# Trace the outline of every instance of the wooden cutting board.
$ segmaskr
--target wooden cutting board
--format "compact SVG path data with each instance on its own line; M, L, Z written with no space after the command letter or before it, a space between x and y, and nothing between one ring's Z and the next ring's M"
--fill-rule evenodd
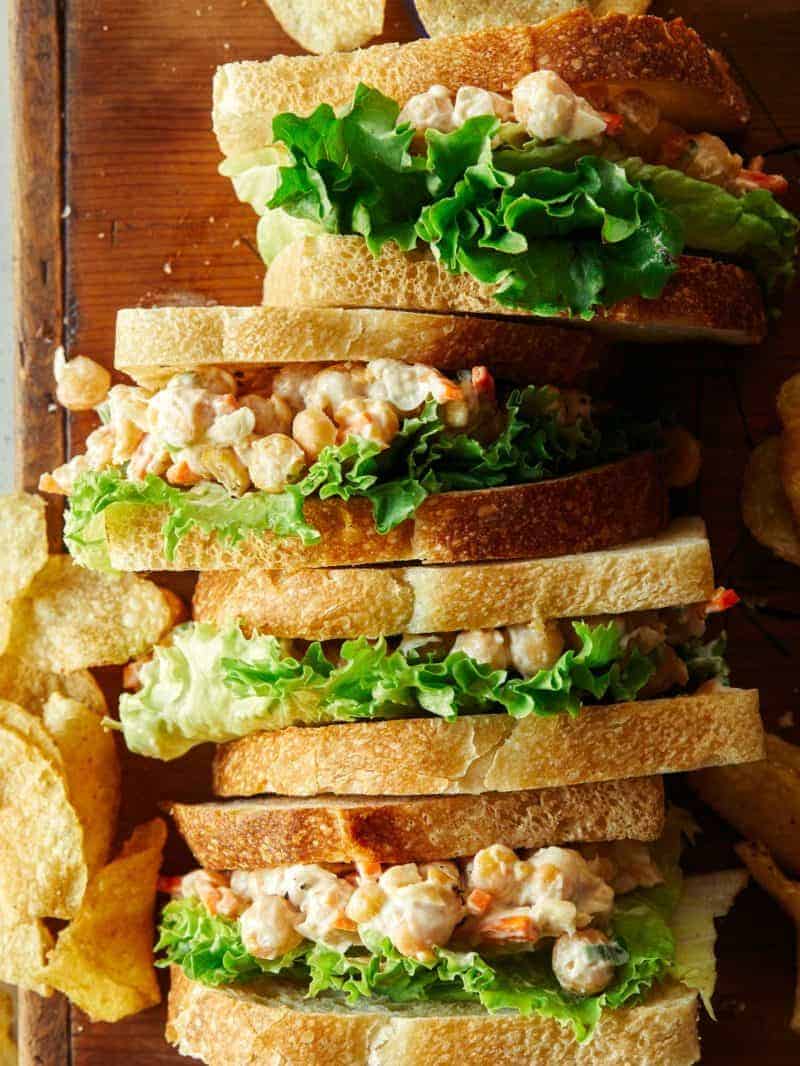
M211 76L218 63L297 51L260 0L160 0L69 0L15 0L12 21L12 71L17 142L17 384L18 483L33 490L40 474L80 446L92 423L86 416L67 417L53 405L52 354L56 344L111 365L116 308L174 302L257 303L263 270L253 246L254 216L236 201L228 181L217 176L218 151L209 127ZM774 729L785 712L800 710L795 654L800 636L800 571L774 560L754 543L742 526L738 504L742 473L749 449L775 429L774 398L778 384L798 367L800 311L796 297L762 350L741 352L697 346L628 351L624 390L658 390L705 443L705 465L699 487L678 502L684 510L701 512L709 525L720 582L735 586L753 606L733 613L729 628L736 684L760 687L766 720ZM755 1063L786 1066L800 1059L800 1040L787 1031L793 983L793 939L789 924L767 898L751 887L744 893L721 935L717 1023L703 1022L704 1062L710 1066ZM655 12L683 16L728 56L751 97L755 116L746 151L786 149L800 144L800 31L795 0L680 0ZM21 1002L21 1061L24 1066L115 1066L122 1063L162 1066L182 1060L162 1042L163 1010L157 1008L114 1026L91 1024L62 1000L25 995ZM162 764L126 755L122 835L166 798L201 799L209 795L208 756L203 752L174 764ZM731 833L709 815L700 816L707 830L695 866L716 869L732 862ZM418 30L400 0L389 0L385 38L405 41ZM189 864L181 843L172 840L166 866L176 872ZM116 691L117 672L102 671L109 693ZM797 177L800 169L788 155L784 171ZM167 582L187 594L191 586L185 579ZM781 732L800 742L800 728Z

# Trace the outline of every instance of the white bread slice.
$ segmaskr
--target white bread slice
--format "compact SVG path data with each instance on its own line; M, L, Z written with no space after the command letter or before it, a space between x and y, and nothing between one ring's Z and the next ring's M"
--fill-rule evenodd
M256 629L281 637L317 640L409 633L450 632L528 622L534 617L563 618L681 606L709 599L713 591L714 579L710 549L701 518L675 520L664 532L651 539L608 550L546 559L440 566L341 568L305 572L258 569L201 573L194 591L193 618L222 625L238 621L246 631Z
M486 363L498 376L520 383L572 385L598 366L606 345L589 331L567 331L565 327L497 319L374 309L237 307L206 307L125 308L117 313L115 367L146 387L162 386L173 374L202 365L223 365L255 383L265 367L293 362L360 361L386 357L435 366L447 372Z
M494 300L494 286L482 284L469 274L451 275L428 251L402 252L393 244L387 244L379 257L373 256L360 236L324 235L297 239L280 251L265 275L263 303L272 306L336 306L532 317L522 309L506 307ZM632 297L598 311L586 325L606 336L628 341L652 343L707 340L737 345L757 343L765 336L766 322L761 293L754 275L738 266L705 258L681 256L679 268L656 300Z
M427 796L406 798L313 797L305 800L276 797L222 803L172 804L169 811L198 863L210 869L254 869L272 865L303 863L347 863L361 860L387 863L444 860L470 855L499 841L512 848L529 848L570 843L625 839L654 840L662 833L664 818L663 779L655 777L596 783L549 789L464 796Z
M639 1006L604 1012L591 1040L578 1045L570 1028L539 1016L525 1017L512 1013L489 1014L482 1008L464 1004L412 1004L389 1009L374 1005L349 1008L327 998L305 999L304 990L272 979L256 989L212 989L189 980L177 967L172 967L166 1037L182 1054L200 1059L210 1066L409 1066L572 1066L690 1066L700 1060L697 1027L697 996L684 986L666 981Z
M217 748L214 764L214 793L221 796L248 796L266 793L301 796L329 793L343 795L428 795L515 791L699 769L706 766L754 761L764 758L763 730L758 708L758 693L753 690L724 689L716 692L583 708L577 717L561 714L517 720L506 714L482 714L461 717L451 722L433 718L375 721L278 730L254 734Z
M429 496L412 517L387 534L377 533L370 503L364 498L349 501L308 499L304 507L308 521L322 533L319 542L307 546L297 537L279 537L269 533L251 534L234 546L223 544L213 533L205 534L195 527L181 540L172 561L164 553L162 528L167 515L165 507L114 503L102 514L112 567L121 571L242 569L251 565L290 569L417 560L428 562L455 562L535 556L542 557L600 549L656 534L667 522L667 496L657 455L643 452L617 462L577 474L532 484L468 492L452 492Z
M668 22L652 16L612 15L596 20L584 9L579 9L535 26L508 27L403 44L379 45L345 54L295 57L278 56L267 62L239 62L220 67L215 75L213 95L213 125L222 152L228 156L257 150L270 143L272 118L284 110L306 115L323 101L335 107L348 103L358 83L364 82L396 100L401 106L412 96L439 82L454 91L461 85L473 85L507 94L524 75L538 69L553 69L583 96L602 86L611 98L628 89L642 90L657 102L665 118L691 131L708 130L721 132L739 129L750 117L745 97L731 77L726 61L678 18Z

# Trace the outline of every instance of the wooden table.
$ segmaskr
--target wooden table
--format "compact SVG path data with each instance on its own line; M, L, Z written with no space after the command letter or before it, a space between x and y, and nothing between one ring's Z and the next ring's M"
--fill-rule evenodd
M67 417L53 405L52 354L57 344L111 365L116 308L169 302L257 303L263 269L253 246L254 219L250 209L237 203L228 181L217 176L218 151L209 125L212 70L224 61L297 51L259 0L193 0L189 3L105 0L16 0L11 42L17 140L17 341L18 482L34 490L39 472L60 463L92 427L87 416ZM736 586L753 606L735 613L729 626L735 681L742 686L759 686L768 725L800 705L793 653L800 635L800 572L774 560L753 542L741 524L738 499L743 469L750 446L775 429L774 396L779 383L796 369L800 332L797 297L761 351L718 350L700 346L627 352L625 387L660 390L705 444L705 465L699 487L681 501L683 509L702 512L709 525L720 581ZM786 1066L800 1059L800 1041L786 1031L792 992L792 938L789 924L766 897L748 888L721 932L718 1023L703 1022L704 1062L710 1066L752 1063ZM727 53L751 97L755 117L745 145L748 152L800 145L800 31L795 0L679 0L655 13L684 16L713 44ZM160 1066L181 1061L162 1041L163 1011L157 1008L114 1026L91 1024L62 1000L25 995L21 1002L21 1061L24 1066L115 1066L124 1062ZM154 813L159 798L201 799L208 795L208 755L204 753L167 765L126 755L122 832ZM707 814L701 818L708 830L697 865L712 869L732 862L731 833ZM390 0L385 39L406 40L417 32L400 0ZM176 871L189 862L180 842L171 841L167 865ZM119 680L111 671L103 678L111 692ZM787 157L785 172L798 176L800 168ZM800 741L800 729L782 733Z

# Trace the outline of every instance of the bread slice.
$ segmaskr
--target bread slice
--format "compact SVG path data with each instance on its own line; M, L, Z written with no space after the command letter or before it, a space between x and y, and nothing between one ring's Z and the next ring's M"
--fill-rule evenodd
M278 56L267 62L240 62L221 66L215 75L213 94L213 127L221 149L227 157L257 150L270 143L272 118L283 110L306 114L323 101L335 108L349 102L359 81L375 87L401 104L438 82L454 90L465 84L506 93L525 75L537 69L553 69L582 95L601 85L611 98L628 89L640 89L657 102L665 118L691 131L708 130L721 132L739 129L750 117L745 97L731 77L726 61L678 18L668 22L652 16L612 15L596 20L584 9L579 9L535 26L493 28L470 34L375 46L346 54L294 57Z
M111 566L121 571L238 569L255 566L290 569L403 561L444 562L550 556L601 549L656 534L667 522L667 496L657 455L642 452L617 462L573 475L532 484L432 495L425 500L414 516L385 535L376 531L370 502L362 498L349 501L308 499L305 505L306 518L322 535L318 542L306 546L299 538L252 533L235 545L224 544L212 533L205 534L195 527L180 541L174 559L165 557L162 528L168 514L163 506L116 503L102 513Z
M117 313L115 366L146 388L160 387L175 373L205 365L224 365L255 385L266 367L293 362L360 361L386 357L435 366L447 372L485 363L498 376L515 382L570 386L598 367L606 345L593 333L511 320L387 310L308 307L213 307L124 308Z
M238 621L246 631L259 630L281 637L317 640L409 633L453 632L527 622L535 617L564 618L680 606L707 600L713 592L714 578L710 550L701 518L676 520L659 536L619 548L557 558L442 566L339 568L316 571L311 583L307 572L254 569L201 573L194 592L193 618L222 625Z
M384 863L443 860L472 855L499 840L511 848L533 848L547 845L622 839L654 840L662 833L664 818L663 784L660 777L652 777L548 789L467 796L377 797L369 801L359 797L293 799L278 797L195 805L175 803L169 811L198 863L210 869L253 869L271 865L302 863L335 863L372 860Z
M324 235L300 238L283 248L267 271L263 291L263 303L277 308L297 305L403 309L421 311L523 316L529 314L522 309L505 307L494 299L495 286L482 284L469 274L451 275L428 251L402 252L393 244L386 244L380 256L373 256L360 236ZM754 275L738 266L705 258L681 256L678 270L656 300L635 296L598 311L589 323L592 329L621 340L650 343L707 340L737 345L757 343L765 336L766 322L761 292Z
M472 794L533 789L698 769L707 766L753 761L764 758L763 734L756 690L723 689L718 692L583 708L579 715L530 716L519 721L506 714L477 714L450 722L437 718L402 719L294 728L254 734L217 748L213 775L216 796L253 796L264 792L300 797L328 793L340 795L417 795Z
M388 1008L374 1005L348 1008L329 998L306 999L304 989L273 979L264 981L260 988L212 989L189 980L177 967L172 967L166 1036L182 1055L195 1057L211 1066L260 1066L274 1063L283 1066L317 1066L331 1064L358 1066L529 1066L689 1066L699 1060L696 994L684 986L665 981L639 1006L604 1012L590 1041L578 1045L570 1028L540 1016L524 1017L510 1012L491 1014L469 1004L417 1003Z

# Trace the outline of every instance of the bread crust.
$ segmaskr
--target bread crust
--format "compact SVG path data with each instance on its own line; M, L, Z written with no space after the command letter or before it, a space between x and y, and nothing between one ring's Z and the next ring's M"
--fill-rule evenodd
M530 848L571 843L625 839L654 840L662 833L664 818L663 784L660 776L549 789L464 796L413 797L406 799L379 797L375 799L318 797L303 801L280 797L227 803L173 804L169 811L198 863L210 869L254 869L280 864L373 861L384 863L443 860L472 855L498 841L512 848Z
M199 366L222 365L233 370L245 381L256 386L266 367L293 362L364 361L384 356L429 365L450 372L484 363L498 376L516 382L568 386L580 381L600 365L606 345L595 334L568 330L564 327L497 319L374 309L274 307L212 307L129 308L117 312L115 366L146 388L162 386L173 374Z
M393 244L386 244L380 256L374 257L361 237L326 235L298 239L281 250L264 277L263 302L271 306L327 306L387 308L535 318L522 309L505 307L494 300L494 286L482 284L468 274L451 275L428 251L402 252ZM758 343L765 336L766 322L760 289L754 275L738 266L706 258L680 256L679 267L657 299L631 297L598 311L585 325L612 338L651 343L706 339L736 345ZM582 321L575 319L569 322L578 329Z
M194 592L193 618L222 626L238 620L245 631L260 630L281 637L315 640L482 629L527 622L534 618L565 618L685 605L709 599L714 589L714 578L710 550L702 519L678 519L655 538L609 550L545 559L439 566L336 568L317 571L311 584L305 571L258 570L201 572Z
M403 719L296 728L258 733L219 747L215 756L213 772L214 793L220 796L249 796L267 793L298 797L326 793L341 795L413 795L476 794L488 791L513 791L700 769L707 766L754 761L763 758L764 746L757 691L729 689L718 692L583 708L579 715L530 716L518 721L505 714L468 715L449 722L436 718Z
M190 981L178 968L172 967L166 1038L182 1053L214 1066L317 1066L337 1063L352 1066L486 1066L487 1061L499 1066L627 1066L689 1066L699 1060L696 993L666 981L639 1006L604 1012L591 1041L577 1045L569 1028L536 1015L526 1018L514 1014L467 1010L461 1005L408 1008L401 1010L337 1008L324 1000L303 1001L301 992L273 982L271 996L266 981L260 997L251 992L212 989Z
M665 21L657 17L614 14L596 20L583 8L536 25L485 29L474 33L376 46L340 55L291 57L278 56L266 62L238 62L218 67L213 90L213 125L221 150L228 156L257 150L270 143L272 118L283 110L307 115L323 101L335 107L348 103L359 81L374 87L403 105L411 96L439 82L454 91L461 85L475 85L507 94L526 73L543 68L555 70L578 92L585 95L600 86L611 98L629 88L639 89L655 99L665 117L692 132L707 129L724 132L739 129L750 118L745 96L733 80L726 61L680 19Z
M667 522L667 496L657 455L641 452L614 463L576 474L533 484L431 495L412 517L385 535L376 531L370 502L364 498L347 501L308 499L304 507L308 521L321 532L321 541L306 546L297 538L252 533L234 546L223 545L215 535L202 533L196 526L180 541L173 561L165 557L161 529L167 513L163 507L119 503L111 506L103 514L112 567L124 571L236 569L251 565L290 569L416 560L435 563L550 556L602 549L634 539L655 535Z

